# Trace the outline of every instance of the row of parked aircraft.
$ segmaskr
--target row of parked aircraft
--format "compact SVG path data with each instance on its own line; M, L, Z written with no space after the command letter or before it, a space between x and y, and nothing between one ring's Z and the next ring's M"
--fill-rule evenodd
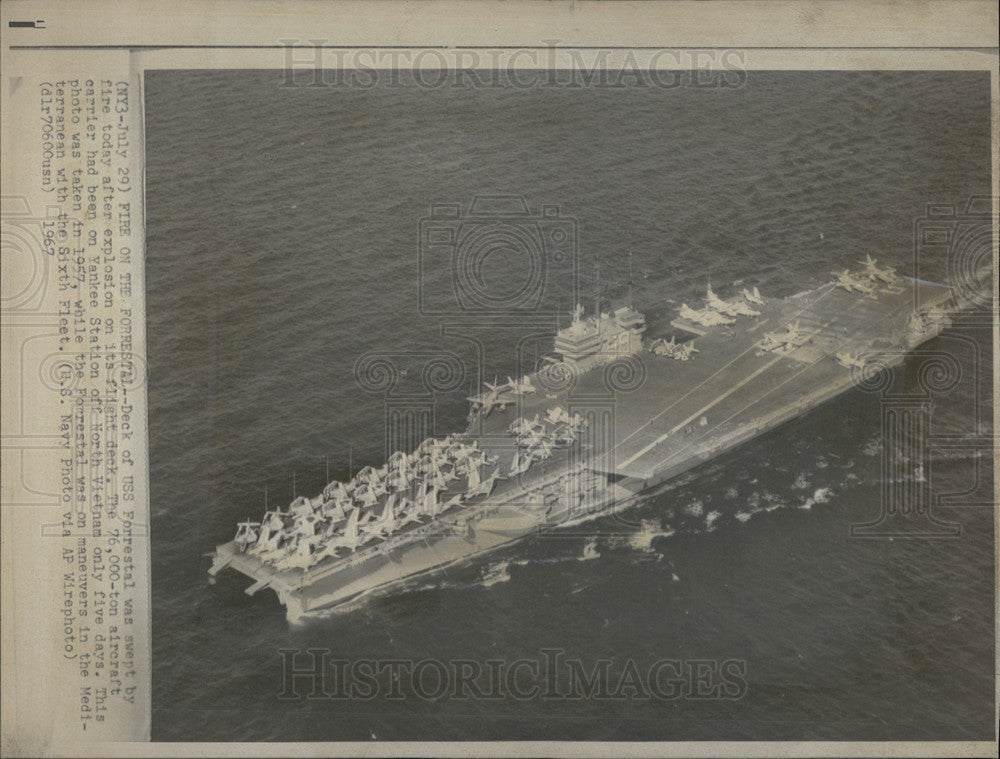
M894 269L878 267L877 260L866 254L866 260L859 262L865 267L856 275L846 269L841 272L833 272L836 277L835 285L849 292L859 293L874 298L878 296L877 287L881 286L887 290L898 286L899 280ZM802 329L797 321L780 330L766 334L760 344L761 350L779 353L786 353L800 347L810 339L811 335ZM834 354L835 360L846 368L861 368L866 364L858 352L847 352L841 351Z
M873 297L877 297L876 286L881 285L887 289L891 289L898 286L900 278L895 272L895 268L887 267L883 268L878 266L877 259L873 259L870 254L866 254L866 259L858 262L864 266L859 275L854 276L847 270L834 273L837 278L837 286L841 287L849 292L858 292ZM854 351L839 351L834 354L835 360L842 366L849 369L862 369L866 366L866 362L861 353Z
M478 441L465 442L456 435L425 440L410 454L395 452L381 468L364 467L348 482L333 481L316 498L297 497L286 510L268 510L260 522L247 521L239 523L234 541L243 550L280 570L307 569L325 559L390 537L409 524L425 522L453 508L468 506L473 499L490 494L498 480L524 473L535 462L550 457L556 447L571 445L587 423L579 414L569 414L563 406L555 406L529 420L519 418L508 428L518 443L510 471L502 476L498 465L484 478L480 468L497 464L497 459L478 448Z
M493 383L483 382L486 390L478 395L466 399L471 403L470 420L477 415L482 415L485 419L496 407L502 412L510 405L516 402L516 397L533 394L536 390L528 376L524 376L519 380L515 380L508 375L506 383L498 383L495 377Z
M657 355L664 356L678 360L685 361L689 360L699 350L693 346L693 342L689 342L677 344L674 336L668 341L664 338L660 338L652 342L650 346L650 351Z
M533 463L546 459L552 455L554 448L571 445L575 442L580 432L586 425L586 420L578 413L570 415L564 407L557 405L547 409L544 416L537 414L531 419L517 418L507 429L515 438L517 446L508 477L525 473Z
M329 484L319 496L311 499L300 496L290 504L287 511L269 510L260 522L240 522L234 540L241 549L280 569L307 569L329 556L336 557L342 550L354 550L366 544L387 538L410 523L420 523L454 507L465 506L473 499L491 493L500 474L497 466L485 478L480 471L483 466L496 464L496 459L478 448L478 441L467 443L453 435L443 439L428 438L410 455L397 451L381 468L366 467L347 483L336 481ZM463 480L457 489L452 483Z
M849 292L856 292L875 299L878 294L877 287L892 288L898 285L899 279L893 268L882 268L877 265L877 259L873 259L869 253L864 261L859 261L865 268L855 275L848 268L838 272L831 272L836 278L835 285Z
M758 288L754 287L752 292L744 287L739 296L729 300L723 300L716 295L709 284L706 291L705 306L696 310L683 303L679 312L680 317L703 326L722 326L734 324L737 318L743 316L757 316L761 313L752 306L763 305L764 301L759 292Z

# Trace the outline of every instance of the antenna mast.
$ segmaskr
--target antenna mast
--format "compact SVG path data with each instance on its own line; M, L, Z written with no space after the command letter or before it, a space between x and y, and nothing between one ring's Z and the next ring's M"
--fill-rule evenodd
M600 272L600 266L599 255L595 255L595 298L594 315L599 325L600 321L600 289L601 285Z
M630 249L628 252L628 305L630 310L633 309L633 290L632 267L632 253Z

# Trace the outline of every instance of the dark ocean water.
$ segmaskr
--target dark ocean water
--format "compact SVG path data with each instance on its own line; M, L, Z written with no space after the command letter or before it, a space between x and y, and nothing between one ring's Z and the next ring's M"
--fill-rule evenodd
M605 276L621 281L626 250L635 255L635 302L661 330L681 300L696 301L708 280L725 296L739 279L769 295L786 295L820 284L867 252L904 273L913 271L913 225L928 203L959 203L990 190L989 76L969 73L751 73L742 89L563 89L279 88L280 72L151 72L146 76L148 353L153 565L153 736L155 740L660 739L992 739L994 727L994 545L991 466L981 465L979 494L935 509L939 517L961 524L961 537L946 539L851 539L849 525L879 516L881 443L879 399L857 389L685 476L624 515L635 530L607 517L567 534L536 537L411 590L333 617L290 628L272 592L245 597L246 580L231 574L208 586L206 553L232 536L235 521L263 512L265 483L271 505L287 503L295 491L314 495L330 477L383 460L383 400L358 388L351 369L366 351L445 350L472 355L418 310L419 221L434 202L467 202L477 194L522 194L533 211L548 203L578 220L581 261L601 252ZM356 700L281 698L282 648L324 648L341 659L540 659L542 649L559 648L591 667L603 657L647 668L659 659L745 660L747 688L740 700L646 699ZM992 363L988 330L964 326L930 344L959 356L964 382L934 406L934 432L970 435L991 433ZM497 331L484 341L487 374L515 373L519 331ZM958 491L973 482L975 461L953 453L934 460L933 486ZM437 433L461 429L466 408L460 390L437 398ZM608 286L607 303L626 297L620 284ZM945 260L921 263L944 276Z

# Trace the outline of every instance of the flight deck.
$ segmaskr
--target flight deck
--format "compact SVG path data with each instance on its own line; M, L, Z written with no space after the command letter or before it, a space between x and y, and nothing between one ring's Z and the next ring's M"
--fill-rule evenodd
M316 499L299 498L286 510L269 511L262 521L242 523L235 539L217 548L210 576L229 566L254 580L247 593L272 588L291 617L327 610L405 585L417 578L493 550L537 531L575 523L630 506L644 491L734 447L901 363L907 353L948 326L952 292L948 287L897 276L869 259L859 276L845 271L833 282L787 298L764 298L757 290L723 301L709 288L700 311L683 304L670 342L644 343L645 317L628 306L585 319L578 305L572 324L555 337L558 356L534 373L503 385L493 384L471 398L470 425L464 433L425 440L416 451L395 453L381 469L367 468L348 483L332 482Z

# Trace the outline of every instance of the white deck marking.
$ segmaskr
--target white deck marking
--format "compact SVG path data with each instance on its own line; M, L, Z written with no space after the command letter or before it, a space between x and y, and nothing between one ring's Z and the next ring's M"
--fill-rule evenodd
M714 426L714 428L718 428L737 415L759 402L778 389L810 369L824 359L826 355L807 365L802 369L769 389L762 395L752 401L745 406ZM692 447L693 443L688 444L656 464L655 469L660 467L664 464Z
M692 388L651 418L650 423L665 414L689 395L714 378L737 361L745 356L762 341L757 341L749 346L743 351ZM821 295L808 306L803 307L785 322L782 326L786 326L794 320L800 319L802 314L809 310L834 291L831 289ZM612 453L625 443L644 429L645 425L639 427L619 442L609 451L605 455ZM637 457L633 456L621 466L626 466ZM810 334L811 337L818 333L820 329Z

